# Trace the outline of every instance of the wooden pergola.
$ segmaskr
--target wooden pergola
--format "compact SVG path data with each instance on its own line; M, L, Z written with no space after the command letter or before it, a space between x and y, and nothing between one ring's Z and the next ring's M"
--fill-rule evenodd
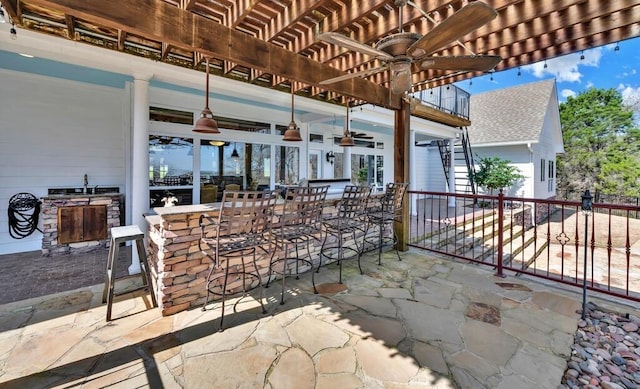
M65 0L0 0L6 11L18 28L28 29L180 66L204 69L203 59L209 56L214 73L269 88L294 89L296 93L322 100L344 104L347 99L369 103L394 109L400 108L400 97L389 94L389 71L322 86L321 81L350 72L367 70L379 65L378 59L317 40L317 34L325 32L338 32L367 45L373 45L382 38L398 31L400 20L404 31L424 34L471 1L415 0L412 6L397 7L395 0ZM498 55L503 58L494 71L499 71L631 38L640 34L640 1L561 0L551 1L529 0L485 0L498 12L495 19L434 53L438 56L467 54ZM431 69L414 73L412 92L477 76L478 72L439 71Z

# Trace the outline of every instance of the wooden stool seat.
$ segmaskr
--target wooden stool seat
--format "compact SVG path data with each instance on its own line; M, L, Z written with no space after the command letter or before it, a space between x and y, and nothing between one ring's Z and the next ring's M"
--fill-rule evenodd
M132 292L143 289L147 289L151 297L153 308L158 306L151 282L150 273L143 241L145 235L137 225L131 225L111 228L111 241L107 264L105 283L102 302L107 304L107 309L106 320L111 321L113 298L118 295ZM141 272L137 274L116 278L114 265L118 257L120 244L129 241L135 241L137 249ZM132 277L141 277L143 284L141 287L118 294L114 294L115 285L116 281Z

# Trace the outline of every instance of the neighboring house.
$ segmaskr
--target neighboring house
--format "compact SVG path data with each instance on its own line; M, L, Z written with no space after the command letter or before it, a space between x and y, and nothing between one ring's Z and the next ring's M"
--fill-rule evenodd
M564 152L555 81L551 79L503 89L471 95L469 117L471 125L468 129L472 155L477 169L480 158L494 156L509 160L527 177L505 191L506 195L531 198L550 198L555 196L556 184L555 179L556 155ZM437 141L444 141L444 150L449 150L447 143L453 141L457 145L465 132L460 128L456 139L445 136L437 137L432 135L415 135L414 145L424 147L414 147L413 166L420 166L413 170L412 181L416 190L446 192L450 190L444 171L441 153L437 145ZM456 146L454 155L455 177L455 192L460 193L470 193L470 188L467 184L468 169L464 161L462 147ZM439 92L436 88L434 95L447 92L448 88ZM428 97L432 93L423 92Z
M480 158L496 156L510 161L527 177L513 187L506 190L505 194L512 196L543 199L552 198L556 196L556 156L564 151L555 79L546 80L473 95L470 102L470 118L472 125L468 130L471 147L476 167Z

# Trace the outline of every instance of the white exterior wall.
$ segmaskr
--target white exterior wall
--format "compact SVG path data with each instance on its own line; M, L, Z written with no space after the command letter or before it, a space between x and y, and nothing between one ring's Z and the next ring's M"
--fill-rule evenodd
M447 183L443 168L441 157L437 146L430 146L424 148L426 151L426 164L424 169L419 169L417 173L425 176L425 190L440 192L447 192Z
M42 235L37 231L28 237L18 240L9 235L7 210L10 197L21 192L27 192L39 197L47 195L47 189L55 187L83 187L83 174L88 176L89 186L119 186L122 193L125 183L125 129L128 125L128 119L125 114L129 103L126 90L0 69L2 84L0 93L0 180L0 254L37 250L41 248Z
M499 157L511 161L512 164L518 168L525 178L511 188L506 188L504 193L508 196L521 197L529 198L534 196L534 183L535 173L534 169L533 156L527 145L517 145L503 146L483 147L480 145L472 145L472 150L474 154L474 162L477 171L480 159L487 157ZM483 188L479 188L481 194Z

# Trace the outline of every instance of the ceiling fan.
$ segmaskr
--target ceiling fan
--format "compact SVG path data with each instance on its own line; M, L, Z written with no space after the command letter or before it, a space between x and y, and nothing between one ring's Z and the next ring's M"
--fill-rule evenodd
M374 137L364 132L359 132L351 131L350 134L352 138L357 139L373 139Z
M390 69L391 91L395 94L401 94L409 90L412 86L411 71L434 69L439 70L474 71L487 71L493 69L502 58L495 55L481 55L441 56L433 55L436 51L489 22L497 16L496 10L487 4L480 1L471 2L437 25L424 35L403 31L402 7L408 4L416 8L428 19L435 22L430 16L410 0L394 0L395 5L399 7L399 32L392 34L381 39L372 47L336 32L328 32L317 35L317 39L377 58L383 63L380 67L352 73L321 81L322 85L330 84L357 77L365 77Z

